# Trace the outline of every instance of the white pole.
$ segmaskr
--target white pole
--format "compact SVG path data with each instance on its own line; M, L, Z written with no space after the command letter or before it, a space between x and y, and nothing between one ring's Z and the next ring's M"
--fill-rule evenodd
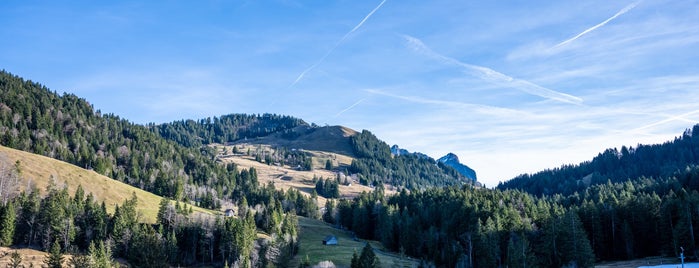
M681 248L681 253L680 257L682 266L682 268L684 268L684 251L683 247L679 247Z

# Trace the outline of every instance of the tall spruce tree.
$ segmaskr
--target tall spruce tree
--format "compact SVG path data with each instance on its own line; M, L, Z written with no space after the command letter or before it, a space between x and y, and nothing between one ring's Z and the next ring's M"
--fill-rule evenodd
M64 257L61 251L61 248L59 243L58 240L54 240L54 242L51 247L49 253L49 254L44 261L44 262L48 267L49 268L62 268L63 266Z
M15 226L16 214L14 204L14 202L9 202L4 206L0 203L0 246L9 246L13 244L13 239L15 231Z
M373 249L369 243L366 243L365 247L363 249L361 254L358 259L358 267L367 268L377 268L381 267L381 264L379 258L375 254Z

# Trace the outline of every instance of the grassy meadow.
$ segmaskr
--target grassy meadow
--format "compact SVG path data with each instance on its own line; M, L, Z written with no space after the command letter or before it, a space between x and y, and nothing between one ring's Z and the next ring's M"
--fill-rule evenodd
M108 212L113 213L116 204L120 205L135 193L138 200L137 209L141 215L141 222L155 223L160 202L162 197L99 174L93 171L83 169L74 165L47 157L5 147L0 145L0 161L4 161L6 165L14 165L15 161L20 161L21 175L19 185L19 190L25 190L32 185L45 194L47 187L51 181L58 187L67 186L70 194L74 194L77 186L81 185L86 194L92 193L98 202L105 201ZM202 213L212 214L216 212L193 206L193 211Z
M291 267L298 267L307 257L312 265L328 260L333 262L337 267L350 267L352 255L356 251L359 255L364 247L366 241L362 240L355 241L349 232L335 228L324 222L299 216L300 235L299 236L300 246L298 254L291 264ZM417 261L406 257L401 257L397 254L385 253L379 243L374 241L369 241L379 257L383 267L417 267ZM322 240L328 235L335 235L338 240L338 245L322 245Z

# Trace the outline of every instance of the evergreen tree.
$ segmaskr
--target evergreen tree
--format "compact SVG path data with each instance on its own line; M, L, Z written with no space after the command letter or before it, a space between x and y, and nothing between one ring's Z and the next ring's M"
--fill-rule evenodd
M325 182L323 178L321 177L316 183L315 187L315 191L318 195L323 196L325 196Z
M89 255L84 255L80 254L78 255L74 255L69 262L72 267L78 267L91 268L95 267L95 265L92 259Z
M323 221L324 221L331 224L335 224L335 216L334 218L335 212L335 205L333 200L327 200L326 203L325 207L325 211L323 215Z
M59 243L58 240L55 240L50 249L49 254L45 259L44 262L49 268L61 268L63 267L63 263L64 257L61 251L61 248Z
M113 262L112 257L111 246L102 241L99 241L97 247L94 242L91 242L88 249L88 254L93 262L96 268L111 268Z
M177 215L176 209L172 207L170 203L170 199L166 198L162 198L160 203L158 212L156 220L158 224L159 224L168 230L172 230L175 226L175 222Z
M361 254L358 259L358 267L367 268L377 268L381 267L380 261L378 257L375 253L373 249L369 243L366 243L365 247L363 249Z
M7 205L3 206L0 203L0 246L9 246L13 244L13 239L15 231L15 226L16 214L13 202L8 202Z
M582 224L577 214L573 211L569 211L561 217L560 236L562 243L560 245L563 263L565 265L571 265L574 267L593 267L595 258L585 231L582 227Z
M359 257L355 248L355 250L352 257L351 262L351 268L363 268L360 266L360 262Z
M132 245L129 248L127 256L130 263L136 267L167 267L167 253L163 245L162 239L160 236L151 226L144 225L141 227L135 227Z
M11 252L10 262L8 265L9 268L19 268L23 267L21 263L22 263L22 257L20 253L16 250L12 253Z

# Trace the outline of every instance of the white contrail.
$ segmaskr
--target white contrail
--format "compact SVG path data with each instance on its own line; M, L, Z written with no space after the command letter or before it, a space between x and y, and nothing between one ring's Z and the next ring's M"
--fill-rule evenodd
M360 28L368 19L371 16L388 0L384 0L375 8L357 25L349 32L348 33L346 36L350 34ZM344 40L344 37L343 38Z
M481 79L500 84L502 84L514 87L529 94L539 96L544 98L572 104L579 104L583 102L581 98L568 94L556 91L546 88L525 80L514 78L489 68L465 63L449 57L436 53L428 47L420 40L411 36L405 35L403 36L407 41L409 46L415 50L426 55L440 60L445 63L459 66L468 70L473 73Z
M663 124L674 121L683 121L696 124L698 122L694 120L687 119L687 117L695 114L699 113L699 110L696 110L682 114L673 116L668 116L666 119L646 125L632 130L632 132L638 132L638 131L654 127Z
M363 90L371 94L384 96L398 99L410 102L417 103L453 107L467 109L483 114L486 114L496 116L510 117L517 116L524 116L528 113L519 110L485 105L443 100L432 99L416 96L408 96L398 95L375 89L365 89Z
M337 117L342 114L350 110L361 103L367 99L365 98L363 98L346 108L336 114L335 117Z
M641 1L637 1L625 7L619 11L611 17L604 21L596 25L585 30L577 35L558 44L550 49L554 49L565 45L572 42L577 39L586 34L597 29L598 28L603 26L618 17L626 13L637 6L640 2Z
M330 49L316 62L306 69L296 78L294 82L290 84L288 88L290 88L297 84L305 75L307 73L318 66L341 44L353 33L361 27L378 9L382 7L382 5L388 0L384 0L369 13L352 29L348 32Z

